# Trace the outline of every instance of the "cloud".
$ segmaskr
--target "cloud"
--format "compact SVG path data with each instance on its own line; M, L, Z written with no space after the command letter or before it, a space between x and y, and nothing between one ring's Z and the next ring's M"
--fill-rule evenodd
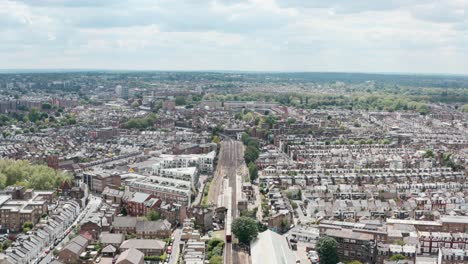
M302 0L100 0L45 0L41 1L25 0L20 1L0 0L0 58L0 68L89 68L218 70L354 71L429 72L468 73L467 30L467 0L442 1L432 0L396 0L382 1L360 0Z

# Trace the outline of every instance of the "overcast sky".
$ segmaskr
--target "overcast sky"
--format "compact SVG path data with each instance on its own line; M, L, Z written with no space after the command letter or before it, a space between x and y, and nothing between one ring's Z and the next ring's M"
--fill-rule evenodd
M0 69L55 69L59 68L179 70L235 70L258 71L340 71L363 72L468 73L468 0L228 0L137 0L133 1L105 0L28 0L18 1L0 0Z

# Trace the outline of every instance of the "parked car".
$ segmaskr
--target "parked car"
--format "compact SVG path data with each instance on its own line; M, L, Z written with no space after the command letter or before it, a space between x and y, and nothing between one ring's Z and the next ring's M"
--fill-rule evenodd
M312 250L308 252L308 257L311 263L314 264L319 264L320 259L319 258L318 253L316 251L312 251Z

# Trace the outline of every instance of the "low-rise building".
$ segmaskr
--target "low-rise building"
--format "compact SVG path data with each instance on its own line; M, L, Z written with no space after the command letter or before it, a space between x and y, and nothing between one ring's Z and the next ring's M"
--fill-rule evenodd
M120 250L123 251L130 249L136 249L140 251L146 256L158 256L163 254L165 246L165 242L160 240L154 239L131 239L129 240L125 240L120 247Z

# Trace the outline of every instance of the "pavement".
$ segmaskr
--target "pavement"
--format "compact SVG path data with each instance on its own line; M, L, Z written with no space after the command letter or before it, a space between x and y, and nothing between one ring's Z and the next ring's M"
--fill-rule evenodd
M257 212L256 216L258 221L262 222L263 218L263 213L261 205L261 197L259 187L256 185L252 185L252 186L254 190L255 199L253 204L249 204L250 210L256 207L257 208Z
M199 191L194 201L193 202L194 205L199 205L201 203L204 191L205 186L205 182L207 181L208 176L206 175L200 175L199 180Z
M293 251L296 255L296 259L300 261L301 264L310 264L310 261L307 256L306 246L308 246L300 241L297 244L297 251Z
M54 249L58 249L64 246L69 240L69 235L72 231L73 230L73 226L83 223L92 213L98 211L98 207L99 207L102 201L100 197L94 196L93 197L90 193L89 198L90 200L87 205L81 212L70 227L66 230L65 234L66 234L58 244L46 255L44 255L45 253L41 256L42 258L38 263L36 259L36 263L45 264L51 263L53 259L53 253Z
M174 238L173 244L172 247L172 252L171 256L169 260L169 264L176 264L180 254L181 235L182 231L179 227L178 229L175 229L172 235Z
M301 223L305 223L310 222L311 219L305 215L302 209L301 210L301 205L303 205L303 202L301 201L293 201L296 202L298 205L297 209L296 207L296 211L298 214L298 218L294 218L295 223L297 226L297 220L300 220Z

